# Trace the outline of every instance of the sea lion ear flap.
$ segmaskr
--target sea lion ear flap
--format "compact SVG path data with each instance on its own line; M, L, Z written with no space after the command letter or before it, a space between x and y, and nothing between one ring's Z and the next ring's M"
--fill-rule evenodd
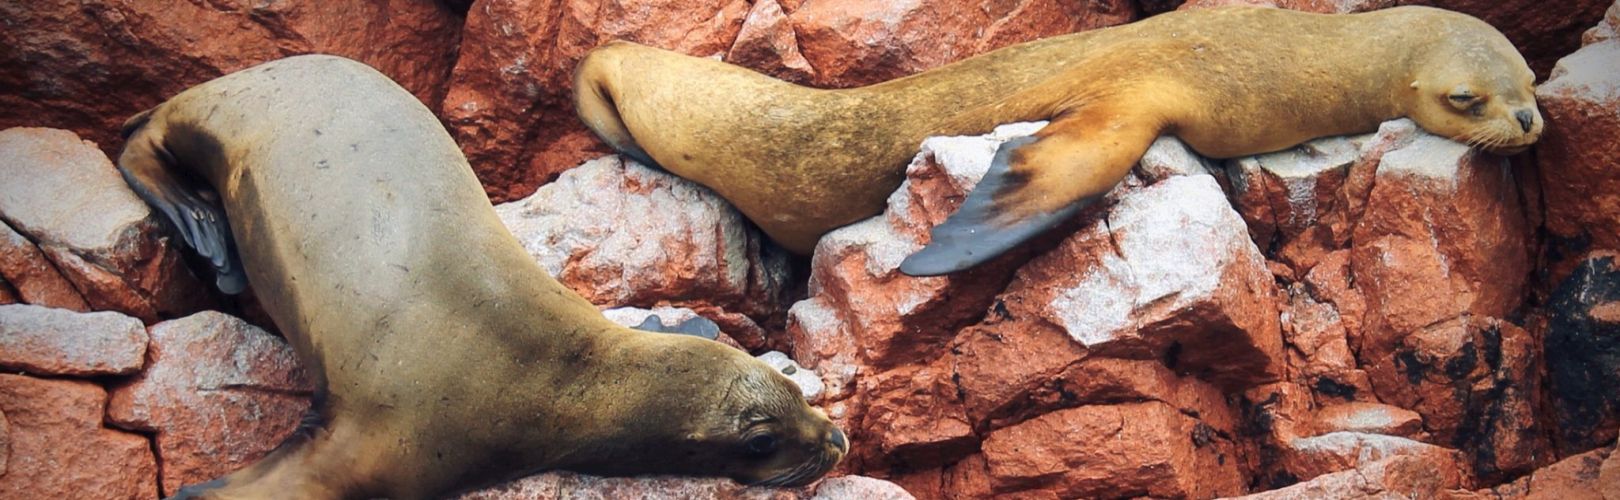
M138 196L167 220L181 236L182 240L208 262L216 277L216 285L223 293L235 295L242 292L247 286L247 280L234 247L234 242L224 211L213 203L203 198L197 190L174 175L174 158L154 139L137 133L141 125L130 125L145 112L126 123L126 132L132 134L118 160L118 169L126 182Z
M972 268L1065 221L1087 204L1089 200L1064 206L1055 211L1014 218L1002 213L1004 209L994 200L1027 185L1021 177L1011 174L1010 164L1013 152L1019 148L1038 141L1037 137L1019 137L1007 141L999 147L986 174L967 196L960 208L944 222L931 230L931 241L921 250L901 262L900 271L909 276L937 276Z

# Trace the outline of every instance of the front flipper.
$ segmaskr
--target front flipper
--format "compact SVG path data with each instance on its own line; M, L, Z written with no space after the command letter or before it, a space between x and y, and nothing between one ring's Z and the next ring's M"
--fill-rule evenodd
M1012 139L1000 145L984 178L970 192L960 208L943 223L933 228L929 244L903 261L899 271L910 276L937 276L972 268L1066 221L1081 209L1098 200L1123 179L1158 134L1158 130L1150 121L1111 112L1099 105L1054 121L1033 136Z
M184 182L175 174L175 160L154 137L137 130L144 122L144 114L130 121L141 120L141 123L126 127L126 134L130 134L118 163L118 169L125 180L142 200L162 214L180 234L186 244L207 260L215 275L216 286L224 293L237 294L246 288L247 281L241 265L224 211L215 203L204 198L199 190L206 188L193 183Z
M658 315L654 314L648 316L645 320L633 329L657 333L666 333L690 335L705 338L711 340L717 340L720 330L719 326L712 321L701 316L694 316L672 327L664 326L661 319Z

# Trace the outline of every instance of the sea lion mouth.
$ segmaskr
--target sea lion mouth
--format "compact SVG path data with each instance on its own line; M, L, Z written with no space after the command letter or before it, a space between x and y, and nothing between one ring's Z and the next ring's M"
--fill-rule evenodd
M785 487L793 487L804 486L826 474L841 458L842 453L822 452L793 468L766 479L753 483L752 486Z

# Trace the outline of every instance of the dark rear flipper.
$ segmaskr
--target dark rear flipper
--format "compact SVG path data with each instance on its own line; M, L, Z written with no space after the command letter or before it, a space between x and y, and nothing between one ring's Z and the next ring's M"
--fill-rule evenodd
M225 213L216 203L204 197L205 186L197 182L186 182L176 175L174 158L156 141L141 134L139 129L145 124L148 112L132 118L125 126L126 146L119 159L118 170L135 193L169 222L187 245L207 261L215 276L216 286L226 294L238 294L246 288L247 283Z
M931 230L931 240L923 249L909 256L901 263L900 272L912 276L938 276L972 268L1062 223L1096 199L1095 197L1083 199L1055 211L1014 219L1002 213L995 201L997 196L1023 185L1010 172L1009 164L1014 150L1039 140L1031 135L1008 140L999 147L986 174L970 192L959 209L944 222Z
M711 340L716 340L720 332L718 325L709 319L699 316L688 319L672 327L664 326L661 319L658 315L654 314L648 316L643 322L633 329L658 333L685 334L705 338Z

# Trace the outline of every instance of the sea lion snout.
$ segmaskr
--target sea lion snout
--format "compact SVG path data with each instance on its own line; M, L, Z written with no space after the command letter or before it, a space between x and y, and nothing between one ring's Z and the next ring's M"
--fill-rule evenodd
M1535 123L1535 113L1528 109L1522 109L1515 112L1514 116L1520 125L1522 130L1527 133L1531 131Z
M845 434L838 428L834 426L828 441L842 453L848 453L848 443Z

